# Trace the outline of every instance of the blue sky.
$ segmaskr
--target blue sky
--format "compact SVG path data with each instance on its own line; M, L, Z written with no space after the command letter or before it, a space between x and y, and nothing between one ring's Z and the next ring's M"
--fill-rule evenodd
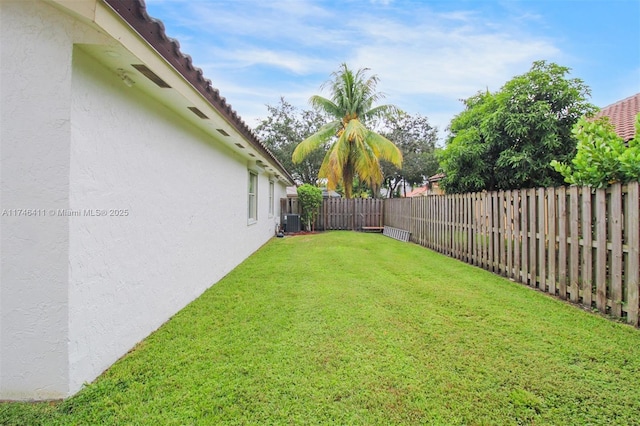
M309 109L308 100L312 94L328 95L319 88L344 61L353 69L367 67L381 79L377 88L387 96L382 102L393 104L409 113L427 116L432 125L439 127L441 138L452 117L463 110L462 100L482 90L496 91L511 78L528 71L533 61L543 59L571 68L570 77L582 79L592 90L591 102L602 107L640 92L640 0L453 0L449 1L387 0L146 0L148 14L163 21L168 36L179 40L182 52L187 53L250 127L254 128L267 114L266 104L275 105L281 96L297 107Z

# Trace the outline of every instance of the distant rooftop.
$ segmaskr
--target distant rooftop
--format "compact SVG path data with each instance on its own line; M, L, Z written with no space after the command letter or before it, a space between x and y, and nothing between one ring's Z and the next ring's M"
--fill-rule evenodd
M418 188L417 188L406 194L406 197L414 197L426 195L426 194L428 191L428 186L426 185Z
M635 117L640 111L640 93L639 93L610 105L604 108L596 114L596 117L608 116L611 122L614 126L617 134L626 141L633 139L635 134Z

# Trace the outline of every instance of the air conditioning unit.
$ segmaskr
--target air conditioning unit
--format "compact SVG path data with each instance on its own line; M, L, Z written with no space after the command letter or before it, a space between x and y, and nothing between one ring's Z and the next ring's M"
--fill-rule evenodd
M285 228L286 232L290 233L294 233L302 231L301 230L301 228L300 215L296 214L287 214L285 217Z

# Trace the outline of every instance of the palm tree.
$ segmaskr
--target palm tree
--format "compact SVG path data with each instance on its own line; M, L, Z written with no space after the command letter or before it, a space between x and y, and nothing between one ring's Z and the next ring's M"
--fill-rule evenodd
M338 71L332 73L333 78L322 85L321 90L328 85L331 92L331 99L315 95L310 98L310 102L313 107L323 111L335 119L321 127L318 131L298 144L292 155L293 163L299 163L314 150L326 145L333 137L334 141L329 147L319 171L318 177L327 179L328 189L333 190L342 181L346 198L352 198L353 180L357 177L372 188L378 187L383 179L379 160L383 159L389 161L400 168L402 163L402 152L388 139L366 128L364 124L367 120L398 112L397 108L391 105L371 106L384 95L375 91L378 79L375 75L367 77L368 68L360 69L354 74L343 62Z

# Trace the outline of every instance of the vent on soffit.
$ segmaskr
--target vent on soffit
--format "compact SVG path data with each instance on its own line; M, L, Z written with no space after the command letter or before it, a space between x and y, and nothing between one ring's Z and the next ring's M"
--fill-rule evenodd
M229 136L231 135L223 129L219 128L217 129L216 129L219 133L223 135L228 137Z
M209 119L209 117L202 112L202 111L195 107L186 107L197 116L202 119Z
M172 87L163 80L156 74L145 65L141 64L131 64L133 67L146 77L157 85L162 88L170 88Z

